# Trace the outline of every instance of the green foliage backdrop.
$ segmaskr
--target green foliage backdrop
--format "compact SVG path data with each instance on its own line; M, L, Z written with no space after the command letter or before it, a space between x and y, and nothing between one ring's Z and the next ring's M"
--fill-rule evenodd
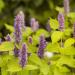
M51 17L55 18L56 17L58 13L55 8L58 6L61 7L63 7L63 0L0 0L0 32L3 32L1 33L3 34L0 33L0 37L2 34L4 35L8 33L8 31L4 32L6 31L3 31L7 29L4 29L4 24L6 23L12 25L13 25L13 18L15 17L13 17L19 10L23 10L26 15L26 18L25 19L27 23L28 26L30 17L35 17L40 23L40 25L45 26L47 21L48 16L49 17ZM71 11L75 11L75 7L74 0L70 0L70 3Z

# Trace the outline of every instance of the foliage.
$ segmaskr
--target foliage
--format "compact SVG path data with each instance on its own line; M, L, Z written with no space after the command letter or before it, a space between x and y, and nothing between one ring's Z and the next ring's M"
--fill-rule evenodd
M43 0L32 0L34 1L28 0L22 0L24 1L18 0L12 0L8 2L10 2L11 6L10 8L12 8L12 3L14 3L14 8L16 5L15 1L16 3L17 1L19 5L19 2L24 3L22 2L27 3L26 7L26 12L29 12L30 14L30 15L34 16L38 19L42 21L43 20L48 18L46 17L50 17L49 24L48 24L51 30L49 31L46 30L42 28L37 29L34 33L33 29L31 27L25 26L25 29L19 28L22 26L18 27L19 25L23 24L23 20L21 23L22 24L18 24L18 20L20 20L20 18L21 16L19 16L20 15L24 14L21 11L18 16L18 17L20 17L17 20L17 28L16 25L14 30L14 28L11 24L11 27L9 24L5 24L6 29L10 31L9 38L10 38L10 42L8 39L7 41L5 36L4 39L4 41L0 42L0 71L1 75L75 75L75 37L73 36L75 33L74 28L75 28L73 24L74 24L75 14L74 12L70 12L69 14L65 15L65 19L64 17L65 22L65 24L64 22L65 27L63 31L59 30L60 25L57 19L53 19L49 13L49 10L47 11L42 10L43 14L37 15L39 14L36 9L37 8L41 8L38 6L41 6L43 2ZM44 54L43 58L41 58L39 57L37 51L38 53L39 46L41 46L40 43L42 43L43 41L43 46L40 48L42 51L42 47L44 48ZM53 1L48 0L47 3L48 5L49 3L49 8L50 10L54 9L54 6ZM59 7L56 7L55 10L57 10L57 12L63 11L63 8ZM25 58L26 63L22 68L20 61L22 60L24 63L24 58ZM18 56L15 56L15 50L14 52L15 47L17 52L18 50L19 52ZM45 55L45 52L50 52L48 53L53 54L51 56ZM20 41L16 43L15 40L18 39L19 35L21 35L20 39L17 41ZM42 34L42 39L45 39L41 41L40 42L40 37ZM15 36L17 33L18 37L16 39ZM29 4L31 8L29 10L28 7ZM14 36L15 28L16 29L16 33ZM29 43L29 38L31 36L30 42ZM21 19L22 20L24 15L23 15ZM34 12L34 10L35 8L36 12ZM40 17L43 16L43 19ZM44 44L44 43L46 43L45 47ZM59 1L60 3L62 2L60 1ZM16 12L18 10L17 8ZM22 46L23 43L23 48ZM32 1L32 5L31 3ZM34 7L34 9L32 8ZM22 57L23 55L24 57Z

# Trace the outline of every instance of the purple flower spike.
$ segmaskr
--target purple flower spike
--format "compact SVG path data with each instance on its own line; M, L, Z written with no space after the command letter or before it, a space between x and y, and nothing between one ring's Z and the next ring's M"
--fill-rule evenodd
M11 41L11 38L9 34L5 37L6 42L7 41Z
M48 20L46 28L49 32L51 31L50 22L50 18L48 18Z
M28 41L31 45L33 41L31 36L29 36Z
M40 58L43 58L44 56L44 50L46 46L46 41L43 34L42 36L41 34L40 38L39 49L37 53Z
M20 64L23 69L26 65L27 61L27 48L26 44L22 44L22 50L20 52Z
M75 38L75 24L74 22L73 31L73 38Z
M15 17L14 27L15 29L14 35L15 33L15 43L18 44L21 42L22 38L22 20L24 19L22 15L22 12L18 12L20 13L16 15L18 16Z
M2 39L0 37L0 45L2 43Z
M64 0L64 4L63 2L64 6L64 14L66 15L70 12L69 1L70 0Z
M38 21L35 20L35 18L31 18L30 23L31 27L34 32L39 28L39 24Z
M59 28L60 31L63 31L64 29L64 15L61 13L59 13L58 16Z

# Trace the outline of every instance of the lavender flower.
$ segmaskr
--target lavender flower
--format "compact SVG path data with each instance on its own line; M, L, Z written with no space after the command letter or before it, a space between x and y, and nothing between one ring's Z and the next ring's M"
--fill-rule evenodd
M69 0L64 0L64 12L66 16L68 14L70 10L69 5Z
M20 64L23 69L25 65L26 67L27 59L27 48L26 44L22 44L22 50L20 52Z
M15 43L14 54L16 56L18 56L19 50L21 50L16 47L17 44L18 46L21 44L22 38L22 28L24 28L24 15L22 11L20 11L15 18L14 27L15 32L14 33L15 37L14 35L15 39Z
M19 12L15 18L14 26L15 30L14 35L15 33L15 43L18 44L21 42L22 38L22 20L24 20L23 15L22 17L22 12Z
M42 36L41 34L40 38L39 49L37 53L40 58L43 58L44 56L44 50L46 46L46 41L43 34Z
M29 36L28 41L31 45L33 41L31 36Z
M35 20L35 18L31 18L30 23L31 27L34 32L39 28L39 24L38 21Z
M48 18L48 20L46 28L49 32L51 31L50 22L50 18Z
M2 43L2 39L0 37L0 45Z
M9 34L5 37L6 42L7 41L11 41L11 38Z
M59 13L58 16L59 28L60 31L63 31L64 29L64 15L61 13Z
M74 22L73 29L73 38L75 38L75 24Z

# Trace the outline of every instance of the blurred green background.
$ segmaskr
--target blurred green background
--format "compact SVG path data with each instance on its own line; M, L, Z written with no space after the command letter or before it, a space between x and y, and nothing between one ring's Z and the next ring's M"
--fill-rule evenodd
M46 27L45 26L47 22L48 17L56 18L58 13L56 10L56 7L63 7L63 0L0 0L0 37L4 36L10 31L6 30L6 29L4 25L6 24L13 25L14 25L14 17L19 10L23 10L25 14L26 25L29 25L30 18L33 17L37 19L42 27ZM70 0L70 9L71 7L70 11L75 11L75 0Z

